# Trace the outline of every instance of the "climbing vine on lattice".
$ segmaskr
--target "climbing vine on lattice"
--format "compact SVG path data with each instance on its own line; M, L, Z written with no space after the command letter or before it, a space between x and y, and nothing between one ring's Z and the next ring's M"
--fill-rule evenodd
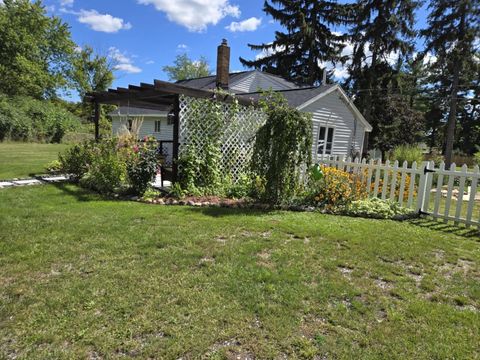
M211 194L226 181L235 182L248 171L253 149L255 134L265 121L265 116L262 110L253 107L241 106L236 100L232 103L226 103L212 99L203 99L180 96L179 153L179 168L182 185L188 188L197 188L210 189Z

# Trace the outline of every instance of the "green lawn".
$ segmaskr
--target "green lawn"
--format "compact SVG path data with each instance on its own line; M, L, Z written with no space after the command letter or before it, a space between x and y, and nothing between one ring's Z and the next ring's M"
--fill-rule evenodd
M442 231L429 229L429 222L403 223L324 215L313 213L274 212L233 209L166 207L100 199L72 185L0 189L0 358L37 359L87 359L128 357L174 359L254 357L258 359L310 358L345 359L440 359L444 358L469 359L478 358L480 351L480 241L478 236L458 236L445 227Z
M26 143L0 143L0 180L6 180L14 178L28 177L32 174L41 174L45 173L45 165L58 158L58 153L66 149L68 145L62 144L48 144Z

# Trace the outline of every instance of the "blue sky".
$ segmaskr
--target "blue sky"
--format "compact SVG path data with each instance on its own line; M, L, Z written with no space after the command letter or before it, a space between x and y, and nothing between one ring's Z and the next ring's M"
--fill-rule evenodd
M216 48L223 38L227 38L232 49L231 71L245 70L238 60L240 56L251 59L257 55L247 47L247 43L259 43L273 41L274 31L280 28L262 10L263 1L259 0L82 0L43 0L49 12L60 17L70 25L73 38L78 45L91 45L97 52L114 57L118 65L114 86L123 86L145 82L150 82L154 79L167 79L162 70L163 65L171 65L176 55L186 52L191 58L196 59L203 55L207 58L214 72L216 58ZM425 10L421 10L416 26L424 25Z

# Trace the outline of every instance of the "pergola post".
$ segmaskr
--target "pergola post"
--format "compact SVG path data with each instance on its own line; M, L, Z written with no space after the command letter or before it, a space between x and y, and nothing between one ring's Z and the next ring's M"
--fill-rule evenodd
M173 124L173 138L172 161L172 178L173 182L178 182L178 168L179 146L179 136L180 114L180 108L179 95L177 95L174 100L173 113L174 113Z
M100 137L99 128L99 124L101 107L100 103L98 101L94 101L94 115L93 117L95 129L95 140L98 141L99 141Z

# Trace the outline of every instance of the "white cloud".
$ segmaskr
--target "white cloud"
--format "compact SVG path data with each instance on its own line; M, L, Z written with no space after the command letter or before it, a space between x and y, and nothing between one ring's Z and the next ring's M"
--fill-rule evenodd
M133 56L129 56L124 52L120 51L117 47L109 47L109 57L115 62L114 69L120 71L132 74L140 73L143 70L136 66L135 66L131 58Z
M178 45L177 46L177 51L188 51L189 49L189 47L185 44L180 44Z
M60 6L65 7L69 7L73 6L74 2L74 0L61 0L59 1L60 5Z
M123 64L118 64L115 66L115 70L116 70L132 74L134 74L142 72L142 70L136 66L132 64L122 63Z
M132 26L129 22L125 22L123 19L115 17L109 14L101 14L94 10L81 10L78 14L78 21L89 26L92 30L109 33L115 33L121 30L128 30L132 28Z
M252 17L250 18L240 22L231 22L231 24L230 25L226 27L226 29L232 32L238 32L255 31L260 26L262 22L261 18Z
M137 0L139 4L148 5L153 5L159 11L166 13L168 19L176 23L185 27L190 31L195 32L200 32L205 31L208 25L215 25L225 17L230 16L238 18L240 14L239 6L230 4L229 0Z
M151 60L149 60L145 62L145 64L150 65L155 64L155 61Z

